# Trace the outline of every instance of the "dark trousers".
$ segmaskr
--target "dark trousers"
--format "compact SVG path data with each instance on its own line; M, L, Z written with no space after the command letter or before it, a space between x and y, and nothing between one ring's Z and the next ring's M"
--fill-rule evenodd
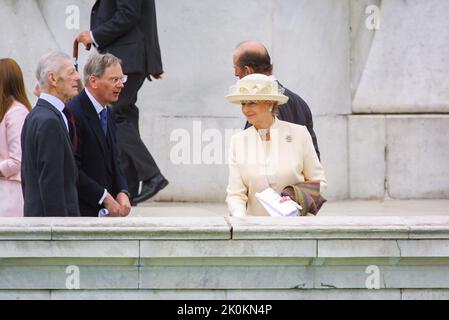
M147 180L159 174L160 171L156 163L140 137L139 126L139 110L136 105L138 92L146 78L144 74L128 74L128 78L126 83L120 94L118 101L111 106L115 116L117 140L118 146L120 150L120 159L125 174L127 178L129 192L133 197L138 194L139 182Z

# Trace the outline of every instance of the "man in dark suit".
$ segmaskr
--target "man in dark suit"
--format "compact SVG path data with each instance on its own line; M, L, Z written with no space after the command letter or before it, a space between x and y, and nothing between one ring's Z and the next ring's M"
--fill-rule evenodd
M78 35L77 40L87 46L93 43L101 53L111 53L122 60L123 70L128 77L127 83L121 93L118 101L112 106L117 126L117 139L121 155L122 164L125 170L133 205L151 198L168 185L168 182L161 173L157 165L141 139L139 131L139 110L135 104L137 100L137 94L145 79L161 79L163 72L157 30L156 13L154 0L97 0L92 8L91 19L91 30L82 32ZM142 181L142 191L138 194L140 181Z
M272 76L273 64L272 66L270 56L266 48L261 43L254 41L246 41L237 45L233 57L234 70L235 76L239 77L240 79L250 74L256 73L260 73L268 76ZM279 106L278 119L301 125L306 126L311 136L318 159L320 156L316 135L313 129L313 121L311 111L306 102L297 94L284 87L278 82L280 87L285 90L284 93L289 99L287 103ZM247 121L245 129L251 126Z
M79 172L78 194L81 216L127 216L131 208L126 178L122 170L118 157L115 124L107 104L117 101L126 81L126 76L123 75L120 60L111 54L93 54L86 63L84 69L84 80L85 88L80 94L70 101L68 105L75 118L78 141L75 157Z
M51 52L40 59L36 73L41 91L37 103L25 120L21 135L22 153L22 163L21 167L22 185L24 200L24 216L29 217L60 216L79 216L78 196L76 186L78 173L72 149L71 137L75 136L74 125L69 110L65 107L65 103L78 93L78 82L80 78L69 56L59 52Z

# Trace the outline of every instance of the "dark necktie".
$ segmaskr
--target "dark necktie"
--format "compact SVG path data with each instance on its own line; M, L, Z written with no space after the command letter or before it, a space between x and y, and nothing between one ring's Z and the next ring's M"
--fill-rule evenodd
M75 119L72 113L69 108L65 107L64 108L62 112L63 112L67 119L67 121L69 132L69 136L71 141L71 145L73 153L75 153L77 147L78 141L77 135L76 132Z
M107 108L105 107L100 113L100 117L101 125L105 135L107 134Z

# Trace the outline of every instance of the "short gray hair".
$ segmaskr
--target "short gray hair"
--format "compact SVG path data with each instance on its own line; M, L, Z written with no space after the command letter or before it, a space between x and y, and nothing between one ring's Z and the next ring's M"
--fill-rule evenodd
M84 84L86 87L89 83L89 79L91 76L100 77L104 74L106 69L111 66L118 64L122 64L121 60L115 56L109 53L104 54L94 53L88 59L85 65L83 74Z
M57 51L53 51L46 54L40 58L36 71L36 77L39 83L40 88L47 88L49 84L48 81L48 74L52 72L58 72L63 65L66 60L71 60L71 57L67 54L63 52Z

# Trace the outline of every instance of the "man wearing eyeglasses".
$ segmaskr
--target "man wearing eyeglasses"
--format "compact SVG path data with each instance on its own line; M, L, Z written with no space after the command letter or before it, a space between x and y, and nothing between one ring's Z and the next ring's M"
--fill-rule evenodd
M118 156L115 124L108 105L118 100L127 78L122 71L120 59L110 54L103 55L96 53L88 58L84 68L84 79L85 89L77 96L69 102L69 107L75 118L77 137L78 142L75 153L75 159L78 167L79 175L78 189L79 203L81 216L127 216L131 208L127 183Z
M138 91L146 79L161 79L163 73L160 49L158 39L155 4L155 0L97 0L92 8L91 17L91 30L81 32L76 39L87 47L90 43L95 45L100 53L110 53L121 59L124 73L128 75L128 81L122 91L118 101L114 103L112 107L117 127L117 138L120 151L120 155L128 183L133 205L151 198L168 185L168 182L162 174L152 156L141 139L139 131L139 110L136 105ZM142 180L142 190L139 195L139 185Z

